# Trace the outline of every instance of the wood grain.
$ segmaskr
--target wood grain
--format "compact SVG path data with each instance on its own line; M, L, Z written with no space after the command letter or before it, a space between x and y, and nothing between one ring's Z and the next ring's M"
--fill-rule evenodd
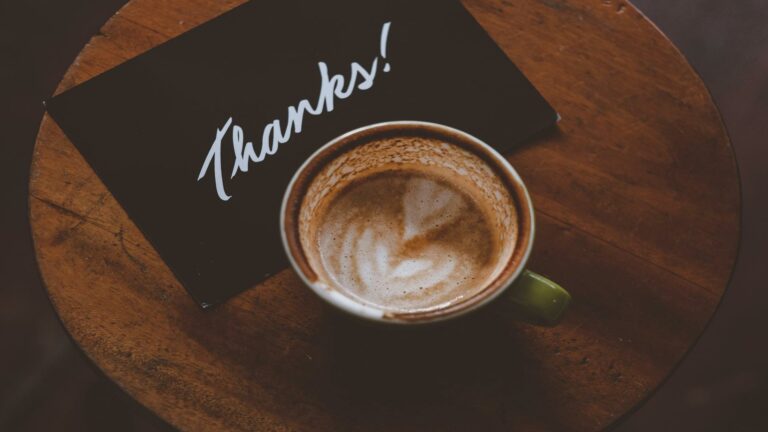
M38 261L49 295L67 330L97 366L134 397L179 428L194 430L420 431L427 430L597 430L608 426L643 400L662 382L704 329L727 285L738 247L740 209L739 184L732 150L717 110L700 79L670 42L630 4L616 1L568 0L515 1L465 0L465 6L562 115L558 130L544 134L508 156L530 188L537 211L538 234L530 266L564 284L574 296L573 308L557 328L536 328L510 320L504 302L497 302L473 316L448 325L415 329L378 328L344 318L325 307L289 269L210 312L200 310L67 138L49 117L43 118L36 146L31 179L30 214ZM240 1L133 0L111 19L78 56L56 91L71 87L236 6Z

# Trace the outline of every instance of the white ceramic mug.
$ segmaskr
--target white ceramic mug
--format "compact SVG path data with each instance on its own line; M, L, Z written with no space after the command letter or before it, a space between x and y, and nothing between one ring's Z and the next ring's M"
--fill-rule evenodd
M439 124L413 121L397 121L370 125L346 133L330 141L311 155L297 171L286 190L280 212L280 227L285 250L293 267L307 286L328 303L343 311L358 317L383 323L414 324L446 320L466 314L503 295L510 301L510 312L531 322L548 325L557 323L570 302L570 295L559 285L544 277L525 269L535 238L535 223L533 205L523 181L508 161L486 143L471 135L456 129ZM477 293L459 302L441 308L411 312L396 312L361 301L334 286L336 282L322 276L323 272L313 267L302 240L302 224L312 223L302 212L307 200L307 191L318 172L356 147L380 137L398 135L408 136L421 135L456 145L481 158L483 162L503 185L512 197L515 205L516 233L514 244L510 244L504 260L499 262L495 277L487 282ZM392 156L382 155L382 161L368 159L367 164L392 163ZM329 183L328 188L337 186ZM356 167L363 170L369 167Z

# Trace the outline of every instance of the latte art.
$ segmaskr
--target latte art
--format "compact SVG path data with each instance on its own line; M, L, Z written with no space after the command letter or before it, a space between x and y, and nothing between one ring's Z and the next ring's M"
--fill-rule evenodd
M423 173L398 171L376 174L353 183L331 200L321 215L318 227L318 239L322 265L339 286L358 299L375 306L410 310L437 307L473 295L491 274L496 246L486 217L469 195L447 180Z
M395 122L369 126L347 133L326 144L308 159L294 177L286 193L281 211L281 224L283 241L294 269L313 291L326 301L353 315L377 321L408 323L437 321L473 310L498 296L518 274L530 248L531 213L524 188L514 172L502 158L481 142L459 131L431 123L413 122Z

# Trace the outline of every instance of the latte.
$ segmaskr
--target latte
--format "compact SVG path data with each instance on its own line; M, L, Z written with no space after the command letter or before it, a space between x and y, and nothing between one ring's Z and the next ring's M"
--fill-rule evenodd
M319 169L308 188L300 209L299 226L300 238L309 263L324 285L358 301L383 310L408 313L440 309L469 299L488 287L503 269L514 250L517 237L517 217L514 200L502 181L480 157L454 144L434 138L418 136L395 136L372 140L343 153Z

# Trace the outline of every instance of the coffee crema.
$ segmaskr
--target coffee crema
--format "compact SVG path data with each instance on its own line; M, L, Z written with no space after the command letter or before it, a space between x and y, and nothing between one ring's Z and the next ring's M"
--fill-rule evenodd
M401 136L377 139L354 147L323 166L310 184L301 206L299 222L300 239L308 261L324 285L358 301L383 310L407 313L439 309L471 298L487 287L502 270L514 250L518 231L515 204L508 190L486 162L476 155L456 145L435 138L416 136Z

